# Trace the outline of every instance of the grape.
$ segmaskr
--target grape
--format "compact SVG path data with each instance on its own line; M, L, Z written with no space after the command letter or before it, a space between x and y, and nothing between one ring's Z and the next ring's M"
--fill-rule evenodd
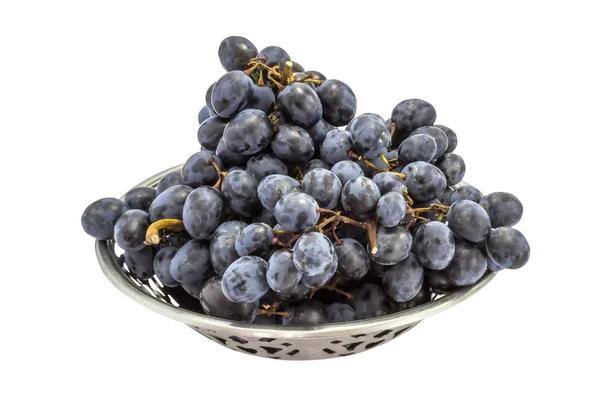
M170 273L173 278L180 283L187 284L191 284L203 280L209 272L211 267L210 262L210 252L209 247L210 245L208 241L195 239L188 242L180 248L172 259L170 266Z
M300 84L306 85L315 91L317 86L312 82L305 82L302 80L310 79L314 79L304 72L300 72L293 75L294 82L295 81L302 83Z
M455 132L451 129L443 125L435 125L435 127L440 128L446 134L448 141L448 146L446 150L446 153L451 153L456 149L457 145L457 136Z
M486 250L491 260L501 268L519 269L527 263L530 255L530 247L525 237L519 230L508 227L502 227L492 230L486 244Z
M241 111L245 109L253 95L253 80L241 71L230 71L221 77L214 85L211 96L211 102L215 112L220 116L224 118L232 118Z
M227 221L222 223L214 232L213 237L219 237L223 235L230 236L236 236L240 233L243 228L247 226L246 222L240 221L233 220L235 221Z
M394 192L390 192L382 195L377 204L377 220L380 225L386 227L392 227L399 224L405 216L406 212L406 203L404 198L400 193Z
M269 289L266 278L267 262L256 256L243 256L232 263L227 269L223 275L222 280L222 286L223 294L230 300L237 303L251 303L259 300Z
M124 199L125 202L130 209L136 209L141 210L147 212L152 201L156 198L157 192L155 188L149 187L137 187L130 190L125 194Z
M223 135L224 130L229 120L216 116L207 119L201 124L198 130L198 140L202 147L212 151L215 151Z
M487 239L490 233L491 226L490 222L490 218L483 207L473 201L467 200L460 200L452 205L447 215L448 226L454 233L463 238L472 242L477 243L481 242Z
M389 298L388 297L380 286L370 283L365 283L358 288L353 290L354 299L351 303L351 305L355 311L355 319L358 320L377 317L389 314L390 312Z
M214 277L205 282L200 293L200 301L203 311L210 316L224 319L237 321L250 322L254 320L259 303L258 301L246 303L236 303L229 300L224 294L222 290L222 277Z
M231 171L231 170L223 179L221 187L221 191L228 207L235 213L243 217L249 218L256 214L260 210L261 206L257 193L258 184L249 172L242 170Z
M497 264L491 259L489 255L487 257L487 269L493 272L498 272L503 270L506 269L502 267Z
M184 204L188 196L193 190L190 186L182 185L176 185L171 187L170 187L158 195L149 208L149 213L151 221L154 222L164 219L177 219L181 220L183 217L183 212Z
M306 129L307 132L310 136L312 138L315 150L320 148L321 143L325 137L326 133L336 128L322 119L313 126Z
M442 155L435 164L444 174L448 185L453 185L457 184L462 181L463 178L466 171L466 166L463 159L459 155L452 153Z
M392 122L396 124L396 132L394 136L394 146L398 145L407 138L410 133L422 126L433 125L437 116L434 107L429 103L423 100L417 99L409 99L401 102L392 110Z
M305 300L296 306L287 310L291 312L290 318L282 317L282 325L299 326L309 326L327 323L327 318L324 307L319 303L314 300Z
M320 154L322 159L329 164L334 164L340 161L347 160L351 160L348 154L352 147L351 138L350 133L344 130L335 129L326 133L326 134L320 146Z
M276 46L269 46L261 50L258 57L266 57L267 59L264 63L270 67L279 66L281 71L283 71L286 62L291 60L290 56L285 50L280 47Z
M277 98L277 104L279 109L287 121L306 129L317 124L322 117L322 105L315 91L305 84L295 82L285 87L279 94Z
M341 199L344 210L351 215L358 217L367 217L373 214L376 210L377 204L381 196L378 187L369 178L363 177L358 177L347 182L342 189Z
M227 146L224 140L221 138L217 147L216 152L217 156L222 160L223 164L229 167L236 166L242 166L246 164L249 160L251 156L241 154L237 154L231 151Z
M203 106L199 113L198 117L198 121L200 125L201 124L206 120L211 117L211 112L207 105Z
M238 236L235 245L237 253L241 256L255 255L260 256L264 256L269 253L272 247L273 233L271 227L263 223L253 223L243 228L243 229Z
M452 261L444 271L449 281L456 286L467 286L476 283L483 275L487 268L487 262L486 258L476 244L464 240L456 241L454 257Z
M294 302L302 299L310 292L311 288L307 287L301 281L292 289L288 291L282 292L276 292L278 298L284 301L290 301Z
M167 189L173 186L180 185L182 184L181 173L180 171L172 171L165 175L160 181L157 185L156 191L157 196L159 195Z
M408 137L424 134L431 136L435 140L436 144L436 155L432 158L436 159L443 155L446 151L448 146L448 139L446 135L443 130L434 126L424 126L414 130Z
M239 256L235 248L237 236L225 234L221 234L217 237L216 233L211 240L209 249L210 253L210 262L215 272L220 276L222 276L231 263L239 258Z
M408 164L415 161L420 161L429 162L436 156L437 150L437 145L435 140L432 136L425 134L420 134L416 135L412 135L401 143L398 152L399 159L405 164Z
M328 323L336 323L340 322L353 321L355 318L355 312L353 308L349 305L344 303L333 303L325 307L325 311Z
M379 190L381 195L391 192L395 192L403 194L406 189L406 185L404 180L397 173L393 172L380 172L374 176L372 180L377 186Z
M181 286L185 291L187 293L194 298L200 300L200 297L202 289L203 288L206 281L214 276L214 274L213 273L210 277L208 276L204 280L190 284L182 284Z
M166 234L166 240L164 244L165 245L169 247L174 247L179 248L189 241L193 238L186 233L188 232L174 232L176 233Z
M257 109L269 114L272 112L276 102L275 94L274 94L272 89L267 86L263 86L253 85L253 93L251 97L247 106L248 109Z
M254 156L250 159L246 165L246 170L252 174L259 184L264 177L277 174L280 175L287 175L288 171L287 166L278 158L271 154L265 154L267 153Z
M424 201L438 197L442 195L447 185L446 179L443 173L438 168L431 164L421 161L417 161L407 165L402 169L402 173L406 174L406 178L405 182L408 189L409 193L413 199Z
M249 109L241 112L228 123L224 131L223 138L228 148L234 153L246 155L252 155L259 152L268 146L273 136L273 126L267 114L260 110Z
M347 128L351 136L352 146L355 151L369 159L376 158L381 154L386 152L390 144L391 140L390 132L386 128L385 123L381 117L373 114L362 114L351 121Z
M335 79L329 79L319 86L317 90L317 94L321 102L323 109L323 119L335 126L342 126L348 124L355 116L357 105L357 100L355 95L351 88L345 83Z
M140 210L128 210L119 217L114 228L114 236L116 242L122 249L136 251L142 250L145 246L144 242L146 236L146 232L151 223L148 213Z
M331 173L332 172L337 176L343 186L349 181L353 179L364 175L363 171L357 163L349 160L338 161L331 169Z
M340 226L342 227L337 230L338 237L351 238L356 240L364 246L366 246L368 242L368 236L367 232L364 228L348 224Z
M159 250L156 254L154 258L153 265L154 272L159 281L165 286L170 287L175 287L179 285L179 284L174 278L171 274L170 269L171 263L178 250L177 248L173 247L166 247Z
M520 221L523 213L523 205L516 196L506 192L495 192L487 195L482 198L479 203L486 211L490 217L491 224L492 228L505 227L512 227Z
M392 130L392 121L390 117L389 119L385 120L385 124L387 129L391 132Z
M302 284L310 288L316 288L321 287L327 284L335 274L337 270L338 266L338 259L336 253L334 252L332 261L326 268L324 272L311 276L303 275L301 279Z
M314 169L321 168L321 169L330 170L330 166L327 163L320 159L315 159L310 160L307 164L305 164L302 168L302 172L305 174L310 171Z
M385 271L388 267L388 266L380 264L371 259L370 262L370 270L372 274L378 277L382 277Z
M385 293L393 300L399 302L407 302L416 296L422 287L424 279L424 269L414 254L410 253L408 257L402 261L386 269L382 278L383 286Z
M445 270L434 270L428 269L426 271L425 278L429 286L437 292L446 293L450 292L454 290L454 286L448 279L446 275Z
M129 208L124 201L114 198L103 198L92 203L86 208L82 215L81 220L82 227L87 234L99 240L108 240L114 238L114 229L117 221Z
M224 202L220 192L214 188L209 186L202 186L191 192L185 202L183 209L183 223L186 230L194 239L208 239L220 225L224 207Z
M364 246L356 240L352 238L342 238L342 244L334 246L335 252L338 258L338 270L344 278L354 280L361 280L369 270L370 264L370 258Z
M288 292L294 289L298 284L302 276L301 272L296 268L293 262L293 252L288 249L279 249L269 258L268 267L266 275L267 282L270 288L276 292Z
M150 278L154 275L153 263L154 257L154 252L152 247L145 247L138 251L128 250L124 251L124 261L133 277L142 280L146 280Z
M293 260L295 265L303 275L313 276L324 273L330 267L334 260L335 254L331 241L323 234L316 232L311 232L303 235L295 244L293 250Z
M216 83L215 81L214 83L209 86L205 95L205 99L206 105L209 110L213 116L217 114L214 109L212 103L212 92Z
M271 149L274 155L286 163L293 164L302 164L308 162L314 154L314 145L312 139L306 131L300 127L288 124L282 124L277 133L271 142Z
M310 196L303 193L293 192L282 197L276 204L274 211L275 217L283 229L292 232L302 231L314 227L317 223L320 216L318 209L318 203Z
M442 195L439 199L441 204L448 206L449 206L452 204L450 199L454 191L451 187L447 187Z
M462 186L452 193L450 197L450 204L456 203L457 201L464 200L469 200L478 203L481 201L483 194L479 190L472 186Z
M253 324L270 325L276 325L277 323L277 316L275 315L266 315L262 314L264 315L258 315L252 322Z
M311 70L309 71L304 71L305 74L312 79L322 81L324 81L328 79L321 73L317 71Z
M316 200L320 207L331 209L335 208L338 205L342 188L342 184L335 174L328 170L320 168L316 168L307 172L304 176L302 183L302 191L311 196Z
M377 235L376 233L378 250L375 254L371 254L371 258L379 264L388 265L394 265L406 258L409 254L412 246L412 237L410 233L405 227L399 225L391 228L381 227L377 227Z
M429 287L424 283L421 288L415 297L407 302L398 302L392 301L392 306L393 312L398 312L410 309L427 303L431 301L431 292Z
M191 156L182 167L181 174L183 184L195 188L205 185L211 185L217 182L219 176L215 167L210 163L214 160L221 170L223 168L221 159L210 151L203 150Z
M271 227L276 226L277 222L274 216L267 211L267 210L263 208L258 215L254 216L254 217L251 222L260 223L264 223Z
M453 233L444 223L435 221L422 225L414 237L412 250L422 264L429 269L438 270L446 268L452 260L455 250L455 241Z
M286 195L293 192L301 192L301 186L299 182L289 176L276 174L277 175L270 175L262 179L259 184L257 191L259 200L262 205L269 213L274 214L275 212L275 207L278 201Z
M250 59L257 57L258 51L256 47L247 39L239 36L231 36L224 39L219 46L218 54L221 64L226 71L239 70L247 69L249 66Z
M293 61L292 73L293 72L304 72L304 68L301 65L301 64L295 61Z

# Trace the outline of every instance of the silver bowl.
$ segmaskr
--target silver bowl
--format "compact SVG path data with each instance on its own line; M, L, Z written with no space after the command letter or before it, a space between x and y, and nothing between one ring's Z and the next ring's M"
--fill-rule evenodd
M276 359L306 360L313 359L323 359L356 354L388 342L409 330L425 318L432 316L453 306L467 299L484 287L494 278L495 273L489 272L473 286L462 288L447 295L435 296L431 302L405 311L371 319L306 327L297 327L262 325L230 321L212 317L203 314L198 301L190 302L191 297L179 288L164 287L155 277L145 282L131 276L126 266L115 252L114 241L96 241L96 254L102 270L110 282L122 292L140 304L166 317L182 322L211 340L231 349L248 354ZM162 172L142 182L138 186L155 186L165 174L182 168L178 166Z

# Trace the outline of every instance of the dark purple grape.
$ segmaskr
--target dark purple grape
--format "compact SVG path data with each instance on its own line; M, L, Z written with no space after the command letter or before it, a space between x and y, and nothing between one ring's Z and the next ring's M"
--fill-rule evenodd
M130 209L136 209L141 210L147 212L152 202L157 196L157 192L155 188L149 187L137 187L130 190L125 194L124 199L125 202Z
M289 124L282 124L277 133L271 142L271 149L274 155L286 163L291 164L304 164L310 160L314 153L314 145L312 140L308 133L301 127Z
M213 151L215 151L223 135L224 130L229 120L216 116L207 119L201 124L198 130L198 140L201 146L206 149Z
M390 132L386 128L384 120L379 116L371 114L363 114L353 119L348 125L347 128L351 136L352 146L355 151L369 159L373 159L377 157L381 154L386 153L390 144L391 140Z
M273 136L273 126L267 114L260 110L250 109L241 112L232 119L227 125L224 131L223 138L229 150L237 154L250 155L256 154L268 146Z
M450 197L450 205L458 201L463 200L469 200L478 203L482 200L483 194L479 190L472 186L462 186L452 193Z
M376 184L368 178L364 177L358 177L347 182L342 189L341 200L344 210L351 215L357 217L367 217L373 214L376 210L377 204L381 196L378 188Z
M434 107L429 103L423 100L417 99L409 99L401 102L392 110L392 122L396 124L396 132L394 136L394 147L398 145L407 138L410 133L420 127L434 124L437 116Z
M276 294L278 298L284 301L289 301L293 302L298 301L302 299L310 292L311 288L307 287L300 281L294 288L288 291L282 292L277 292Z
M426 269L425 274L425 278L428 285L435 291L441 293L447 293L452 292L455 288L446 275L445 270L436 270Z
M321 103L315 91L305 84L295 82L285 87L279 94L277 98L277 104L279 109L282 113L286 120L305 129L313 126L321 120L323 111Z
M241 256L246 256L250 255L263 256L267 255L272 248L273 233L271 227L263 223L252 223L245 227L240 233L237 238L236 245L235 245L237 253Z
M325 307L325 312L329 323L337 323L342 322L351 321L355 320L355 312L353 308L349 305L344 303L333 303Z
M282 318L282 324L292 326L309 326L327 323L327 318L324 307L319 303L314 300L305 300L294 307L289 308L285 311L290 311L291 315L289 318L285 317Z
M220 276L222 276L231 263L240 258L235 248L237 236L225 234L222 234L218 236L215 235L211 240L210 247L210 262L215 272Z
M227 146L224 140L221 139L218 145L216 150L216 154L222 161L224 165L228 167L239 166L244 166L249 160L252 157L248 155L239 154L232 152Z
M423 265L429 269L438 270L446 268L452 260L455 250L455 241L453 233L444 223L435 221L422 225L414 237L412 250Z
M277 175L270 175L262 179L259 184L257 190L258 197L262 205L269 213L274 214L275 212L275 207L278 201L286 195L293 192L301 192L301 184L297 181L289 176L276 174Z
M492 228L505 227L511 227L517 224L520 220L523 214L523 206L519 199L510 193L504 192L495 192L487 195L482 198L479 203L486 211L490 217L491 224Z
M213 317L236 321L251 322L254 320L259 303L258 301L247 303L236 303L229 300L224 294L222 290L222 277L214 277L205 282L200 294L200 303L204 312L208 315Z
M322 159L329 164L333 164L345 160L350 160L349 152L352 148L352 145L350 133L344 130L335 129L326 133L326 134L320 146L320 154Z
M386 294L395 301L400 302L406 302L414 298L418 293L423 285L424 277L424 269L414 254L410 253L408 257L400 262L386 269L382 277L383 287Z
M462 181L463 178L466 171L466 166L463 159L459 155L452 153L448 153L443 155L437 160L435 164L444 174L448 185L453 185L457 184Z
M352 291L354 298L351 303L351 305L355 311L355 319L358 320L377 317L389 314L390 312L389 298L388 297L380 286L370 283L365 283Z
M336 128L322 119L313 126L306 129L307 133L311 136L315 149L316 150L320 148L321 143L325 137L326 133Z
M115 241L122 249L136 251L142 250L145 246L145 239L147 230L151 223L149 215L145 211L139 210L128 210L119 217L114 228L114 235Z
M359 165L356 162L349 160L338 161L330 170L335 174L344 186L348 181L361 176L365 176L363 172Z
M267 86L263 86L253 85L253 94L247 106L248 109L257 109L269 114L273 111L276 101L275 95L272 89Z
M409 137L421 134L425 134L431 136L435 140L436 144L436 153L433 158L436 159L443 155L446 151L448 146L448 139L446 135L443 130L434 126L424 126L414 130L409 136Z
M117 221L129 208L124 201L114 198L104 198L91 203L84 211L81 218L81 223L84 230L87 234L99 240L108 240L114 238L114 229Z
M183 222L186 230L194 239L208 239L220 225L225 205L221 193L216 189L209 186L202 186L191 192L185 202L183 209Z
M267 262L256 256L244 256L233 262L227 269L223 275L222 280L222 286L223 294L230 300L237 303L252 303L259 300L269 289L266 278Z
M239 70L244 70L248 68L251 59L257 57L258 51L256 47L246 38L238 36L231 36L224 39L219 46L218 54L221 64L226 71Z
M295 61L293 61L292 73L293 72L304 72L304 69L301 64Z
M192 155L183 166L181 172L182 184L195 188L205 185L212 185L216 183L219 177L216 169L212 164L213 160L222 170L223 164L219 157L211 151L204 150Z
M201 124L206 120L212 116L209 108L205 105L206 106L203 106L199 113L198 117L198 121L200 125Z
M397 225L402 221L406 214L406 202L402 194L395 192L390 192L382 195L377 204L377 220L380 225L386 227L393 227Z
M342 238L342 244L334 246L335 251L338 258L338 271L344 278L352 280L360 280L366 275L369 270L370 264L370 258L364 246L356 240L351 238Z
M517 269L521 268L528 262L530 254L530 247L524 235L517 229L506 227L502 227L492 230L486 244L486 249L490 259L497 265L502 268Z
M182 184L181 172L179 170L170 172L163 177L157 185L157 196L159 195L167 189L173 186L180 185Z
M381 195L391 192L395 192L403 194L406 189L406 185L404 180L400 177L398 173L394 172L380 172L375 175L372 180L377 186L379 190Z
M210 257L209 242L205 240L199 240L195 239L188 242L179 249L171 261L170 268L171 276L180 283L186 284L190 284L204 280L211 268L210 261Z
M371 259L370 262L370 267L369 271L374 275L381 278L383 275L385 271L389 266L380 264Z
M267 57L265 63L270 67L280 66L280 71L283 71L286 62L291 60L289 55L285 50L278 46L268 46L261 50L258 57Z
M336 253L334 252L332 261L327 267L324 272L311 276L303 275L301 279L302 284L310 288L316 288L321 287L325 285L332 279L336 272L338 267L338 259Z
M392 308L393 312L399 312L413 308L427 303L431 301L431 292L429 287L425 284L423 284L420 290L415 297L407 302L398 302L392 301Z
M183 217L183 212L184 204L189 194L193 191L192 187L184 185L176 185L169 188L159 194L149 207L149 213L151 221L154 222L164 219L177 219L181 220Z
M249 218L259 212L261 207L257 192L258 184L254 178L249 172L242 170L230 171L223 179L221 187L221 191L228 207L235 213L243 217Z
M303 193L293 192L282 197L277 203L274 210L274 214L277 221L285 231L298 232L314 227L317 223L320 216L318 209L318 203L310 196Z
M485 241L489 236L491 227L490 218L485 210L478 204L469 200L460 200L452 205L447 215L448 226L454 233L463 238L472 242L477 243Z
M254 216L252 220L252 222L257 223L263 223L271 227L275 226L277 223L276 218L265 209L263 208L260 212L260 213Z
M435 158L437 151L437 145L435 140L432 136L425 134L421 134L417 135L412 135L401 143L398 150L398 157L405 165L415 161L420 161L429 162Z
M171 274L170 269L172 260L177 253L178 249L174 247L165 247L157 252L154 258L153 265L154 272L159 281L165 286L170 287L175 287L179 285L179 284L174 278Z
M421 161L417 161L407 165L402 169L402 173L406 174L405 182L411 197L416 200L426 201L438 197L442 195L447 185L446 179L443 173L438 168L431 164Z
M211 114L211 116L213 116L217 115L212 105L212 92L216 83L217 82L213 82L208 88L205 95L205 99L206 105L209 110Z
M266 276L269 287L276 292L288 292L294 289L299 283L302 276L301 272L296 268L293 262L293 252L289 249L279 249L269 259Z
M342 184L335 174L328 170L320 168L315 168L306 173L302 181L302 191L311 196L316 200L320 207L331 209L337 207L342 189Z
M449 281L456 286L467 286L476 283L483 275L487 269L487 261L485 256L476 244L464 240L456 241L454 258L444 271Z
M355 95L351 88L345 83L335 79L329 79L319 86L317 93L323 107L323 119L334 126L342 126L348 124L355 116L357 105L357 100Z
M375 254L371 254L371 258L380 264L387 265L393 265L398 263L404 259L409 255L412 244L412 237L409 231L400 225L390 228L378 226L376 236L378 249Z
M288 175L288 168L281 160L272 154L264 153L252 157L246 165L246 170L252 174L259 184L264 177L277 174L282 175Z
M221 77L214 85L211 96L211 101L214 111L220 116L228 119L232 118L241 111L245 109L252 97L254 84L251 78L241 71L230 71Z
M303 235L295 244L293 250L293 260L295 265L303 275L314 276L318 274L322 274L331 267L335 256L335 252L331 241L323 234L316 232L311 232Z
M446 134L448 141L448 146L446 150L446 153L451 153L456 149L457 145L457 136L455 132L451 129L443 125L435 125L435 127L440 128Z
M302 166L302 172L305 174L310 171L314 169L321 168L321 169L330 170L330 166L326 162L322 160L317 158L314 158Z
M213 237L218 237L223 235L232 236L236 236L240 233L243 228L247 226L246 222L234 220L232 221L227 221L222 223L214 232Z
M133 277L142 280L146 280L150 278L154 275L153 263L154 257L154 252L152 248L148 246L141 249L142 250L136 251L126 250L124 253L124 261Z

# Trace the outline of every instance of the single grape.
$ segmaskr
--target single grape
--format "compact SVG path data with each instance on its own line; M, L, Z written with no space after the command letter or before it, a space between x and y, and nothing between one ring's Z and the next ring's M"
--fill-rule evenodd
M398 173L394 172L380 172L375 175L372 180L377 186L379 190L381 195L391 192L395 192L403 194L407 188L404 180L400 177Z
M385 271L389 266L380 264L371 259L370 262L370 267L369 271L374 275L381 278L383 275Z
M223 294L230 300L237 303L251 303L259 300L269 289L266 278L267 262L256 256L244 256L233 262L227 269L223 275L222 280L222 286Z
M285 87L279 94L277 98L277 106L282 113L286 120L305 129L315 125L321 120L323 111L321 103L315 91L308 86L297 82Z
M436 159L442 156L446 152L448 145L448 139L446 135L443 130L434 126L424 126L414 130L409 136L409 137L417 135L424 134L431 136L435 140L436 144L436 153L432 159Z
M198 120L199 124L201 124L206 120L212 116L209 108L206 105L201 108L201 109L198 116Z
M124 201L114 198L104 198L91 203L84 211L81 218L81 223L84 230L87 234L99 240L108 240L114 238L114 229L117 221L129 208Z
M393 265L398 263L404 259L409 255L412 244L412 237L409 231L404 227L400 225L394 226L396 227L389 228L378 226L376 235L378 250L375 254L371 254L371 258L379 264L388 265Z
M155 188L149 187L137 187L130 190L125 194L124 199L125 202L130 209L136 209L141 210L147 212L152 202L157 196L157 192Z
M478 204L469 200L460 200L452 205L447 215L448 226L454 233L463 238L472 242L477 243L485 241L489 236L491 227L490 218L485 210Z
M200 144L203 148L208 150L215 151L223 135L225 127L229 121L225 119L218 116L214 116L207 119L200 125L197 136Z
M396 132L394 136L394 148L407 138L410 133L420 127L434 124L437 116L435 109L431 104L423 100L417 99L409 99L401 102L395 106L392 112L392 122L396 124Z
M293 61L292 73L293 72L303 72L304 70L304 69L301 64L295 61Z
M351 306L355 311L355 319L358 320L377 317L389 314L390 312L389 298L388 297L380 286L370 283L365 283L352 291L354 298L351 302Z
M182 184L181 172L179 170L170 172L163 177L157 185L156 192L157 190L157 196L159 195L167 189L173 186L180 185Z
M288 171L287 166L277 157L271 154L263 153L252 157L246 165L246 170L252 174L259 184L264 177L277 174L280 175L287 175Z
M323 119L335 126L342 126L348 124L355 116L357 105L357 100L355 95L351 88L345 83L335 79L329 79L319 86L317 93L323 107Z
M314 227L317 223L320 216L318 209L318 203L310 196L304 193L292 192L282 197L276 204L274 211L274 216L283 229L292 232L299 232Z
M363 171L357 163L353 161L349 160L338 161L331 169L331 173L332 171L338 178L343 186L349 181L353 179L364 175Z
M170 266L170 273L173 278L180 283L191 284L203 280L209 272L211 268L210 261L210 243L205 240L200 240L196 239L188 242L178 250L176 254L172 259Z
M410 300L406 302L401 302L391 301L392 305L392 312L399 312L413 308L427 303L431 301L431 292L429 287L424 283L421 288L415 297Z
M506 269L497 264L490 258L489 253L487 256L487 269L493 272L498 272L503 270Z
M182 284L181 286L185 291L187 293L194 298L200 301L200 297L202 289L207 280L213 277L214 275L213 273L209 278L207 275L206 279L190 284Z
M337 207L342 189L342 184L335 174L328 170L320 168L315 168L306 173L302 181L302 191L311 196L316 200L320 207L331 209Z
M272 248L273 233L271 227L263 223L252 223L245 227L240 233L237 238L236 245L236 250L240 256L246 256L250 255L265 256Z
M214 270L219 276L223 275L225 271L231 264L233 262L239 258L239 256L235 248L237 236L225 234L220 234L219 236L215 236L211 239L209 251L210 251L210 262Z
M449 206L452 204L451 201L451 197L454 192L454 191L451 187L447 187L442 195L442 196L439 197L440 203L444 205Z
M216 83L217 82L213 82L208 88L205 94L205 99L206 105L209 110L213 116L217 114L214 109L212 103L212 92Z
M258 301L246 303L238 303L230 301L224 294L222 290L222 277L214 277L205 282L200 293L200 303L204 312L208 315L213 317L236 321L251 322L254 320L259 303Z
M311 288L307 287L301 281L292 289L287 291L281 292L277 292L276 294L278 298L284 301L288 301L293 302L298 301L302 299L310 292Z
M245 109L252 97L254 84L251 78L241 71L230 71L223 75L214 85L211 96L211 101L214 111L220 116L228 119L232 118L241 111Z
M223 138L228 148L234 153L248 155L255 155L269 145L273 136L273 126L266 113L260 110L249 109L241 112L228 123L224 131Z
M352 145L350 133L344 130L335 129L326 133L326 134L320 145L320 154L322 159L329 164L334 164L340 161L346 160L350 160L348 153L352 149Z
M294 289L299 283L302 276L301 272L296 268L293 262L293 252L288 249L279 249L269 259L266 276L269 287L276 292L288 292Z
M413 199L423 201L432 199L442 195L447 185L446 179L442 171L433 165L422 161L417 161L407 165L402 169L402 173L406 174L405 182L410 195Z
M222 161L224 165L228 167L239 166L244 166L249 160L252 157L248 155L239 154L232 152L227 146L224 140L221 139L218 145L216 150L216 154Z
M183 217L183 212L184 204L189 194L193 191L192 187L184 185L177 185L169 188L159 194L149 207L149 213L151 221L154 222L164 219L177 219L181 220Z
M402 194L395 192L390 192L382 195L377 204L377 220L380 225L386 227L393 227L397 225L402 221L406 214L406 202Z
M258 57L266 57L266 61L264 63L271 67L279 66L281 71L283 71L286 62L291 60L290 56L285 50L278 46L268 46L261 50Z
M517 229L506 227L501 227L492 230L486 244L487 253L493 262L502 268L519 269L525 265L529 259L530 253L530 247L524 235Z
M384 121L380 116L371 114L362 114L351 121L347 128L351 136L352 146L355 151L369 159L373 159L377 157L381 154L387 152L391 139L390 133L387 129Z
M416 296L422 287L424 279L424 269L414 254L410 253L408 257L402 261L386 269L382 278L383 286L385 293L393 300L399 302L407 302Z
M381 196L378 187L371 179L364 177L358 177L347 182L342 189L341 198L342 205L345 211L351 215L361 218L371 216L376 210L377 204Z
M385 124L387 129L391 132L392 130L392 121L390 117L389 119L385 120Z
M483 275L487 268L487 261L485 256L476 244L464 240L456 241L454 258L448 266L444 270L445 274L450 282L457 286L467 286L476 283Z
M306 129L307 132L310 136L312 138L315 150L319 149L322 141L327 133L331 130L335 129L335 127L326 122L326 121L322 119L313 126Z
M451 129L443 125L435 125L435 127L440 128L446 134L448 141L448 146L446 150L446 153L451 153L456 149L457 145L457 136L455 132Z
M194 239L208 239L220 225L224 209L224 202L221 193L215 188L208 186L202 186L191 192L185 202L183 209L183 223L186 230Z
M321 287L325 285L332 279L336 272L338 267L338 259L336 253L334 252L332 261L326 268L324 272L311 276L303 275L301 279L302 284L310 288L316 288Z
M153 269L155 274L158 279L164 286L171 287L175 287L179 285L179 284L174 278L171 274L170 269L172 260L177 253L178 249L174 247L166 247L159 250L156 254L154 258L153 265Z
M128 250L124 251L124 261L133 277L142 280L146 280L152 277L154 274L153 262L154 258L154 252L152 247L147 246L138 251Z
M221 64L226 71L239 70L244 70L248 68L251 59L257 57L258 51L256 47L246 38L237 36L231 36L224 39L221 43L218 50L218 54Z
M263 208L260 212L260 213L254 216L252 220L252 222L257 223L264 223L269 226L272 227L276 225L277 223L276 219L275 219L274 215L270 214L267 210Z
M486 211L490 217L491 224L492 228L505 227L511 227L517 224L520 220L523 214L523 206L519 199L510 193L504 192L495 192L487 195L482 198L479 203Z
M327 318L324 307L319 303L314 300L305 300L294 307L288 309L291 313L290 318L282 317L282 325L297 326L309 326L327 323Z
M253 85L253 93L251 98L247 106L248 109L257 109L269 114L273 111L276 101L276 97L271 88L267 86L263 86Z
M258 183L250 173L244 170L235 170L228 173L223 179L221 187L221 191L228 207L235 213L243 217L249 218L259 212L261 207L257 192Z
M227 221L220 224L218 228L214 231L213 237L219 237L223 235L230 236L236 236L240 233L243 228L247 226L246 222L235 220Z
M334 246L335 252L338 258L338 271L344 278L352 280L360 280L366 275L369 270L370 264L370 258L364 246L356 240L352 238L342 238L342 244Z
M279 130L271 142L271 149L274 155L286 163L291 164L302 164L308 162L314 154L314 145L312 139L305 130L298 126L287 124L279 125Z
M455 288L453 284L449 280L444 270L435 270L427 269L425 272L425 279L428 285L435 291L441 293L447 293L452 292Z
M211 185L216 183L219 176L216 169L212 164L213 160L221 170L223 167L222 160L211 151L204 150L192 155L183 166L181 170L182 184L195 188L205 185Z
M359 242L364 246L366 246L368 242L368 236L367 232L364 228L348 224L340 226L342 228L337 229L337 233L338 237L351 238Z
M452 260L455 250L455 241L453 233L444 223L435 221L424 224L425 225L421 226L414 237L412 250L422 264L429 269L438 270L446 268Z
M437 145L435 140L432 136L425 134L420 134L416 135L412 135L401 143L398 152L398 157L405 165L415 161L420 161L429 162L436 156L437 150Z
M321 73L317 71L311 70L309 71L304 71L305 74L311 79L322 81L328 80L327 79L324 74Z
M472 186L462 186L452 193L450 197L450 205L455 203L461 200L469 200L478 203L482 200L483 194L479 190Z
M332 168L326 162L322 160L317 158L314 158L302 166L302 172L305 174L310 171L314 169L320 168L322 169L329 170Z
M323 234L316 232L311 232L303 235L295 244L293 250L293 260L295 265L298 269L304 275L312 276L323 273L330 267L334 260L335 252L331 241Z
M116 242L122 249L127 250L139 251L145 247L145 242L146 232L151 223L148 213L140 210L127 210L117 221L114 228L114 237Z
M466 171L466 166L463 159L459 155L452 153L448 153L443 155L439 158L435 164L444 174L448 185L453 185L457 184L462 181L463 178Z
M351 321L355 320L355 312L353 308L349 305L344 303L333 303L325 307L325 311L328 323L335 323L342 322Z
M275 207L278 201L286 195L293 192L301 192L301 184L296 180L288 176L276 174L277 175L270 175L262 179L259 184L257 190L258 197L262 205L269 213L274 214L275 212Z
M187 232L175 232L170 234L166 233L166 238L165 245L169 247L174 247L179 248L183 246L184 244L193 239Z

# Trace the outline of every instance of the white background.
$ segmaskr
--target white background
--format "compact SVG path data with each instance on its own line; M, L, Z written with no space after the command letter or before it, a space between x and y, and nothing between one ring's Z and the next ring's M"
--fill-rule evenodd
M0 7L0 133L2 140L2 276L0 362L1 398L119 398L170 399L199 398L290 399L431 398L441 399L536 398L591 398L597 393L598 327L598 215L599 82L598 41L600 31L593 2L479 2L381 2L372 0L358 3L300 2L6 1ZM426 321L397 340L357 356L317 362L279 362L235 353L208 341L185 326L151 312L121 294L102 276L93 251L93 240L81 230L79 218L86 205L100 197L119 196L145 177L181 162L198 150L196 113L203 106L205 89L223 73L216 52L221 40L228 35L246 35L259 48L279 44L307 69L316 69L350 84L359 99L359 112L377 112L387 118L396 103L411 96L426 99L436 107L439 121L459 133L458 153L467 161L466 180L486 192L501 190L515 193L525 205L525 216L517 227L527 235L532 248L530 263L522 270L504 272L473 299Z

